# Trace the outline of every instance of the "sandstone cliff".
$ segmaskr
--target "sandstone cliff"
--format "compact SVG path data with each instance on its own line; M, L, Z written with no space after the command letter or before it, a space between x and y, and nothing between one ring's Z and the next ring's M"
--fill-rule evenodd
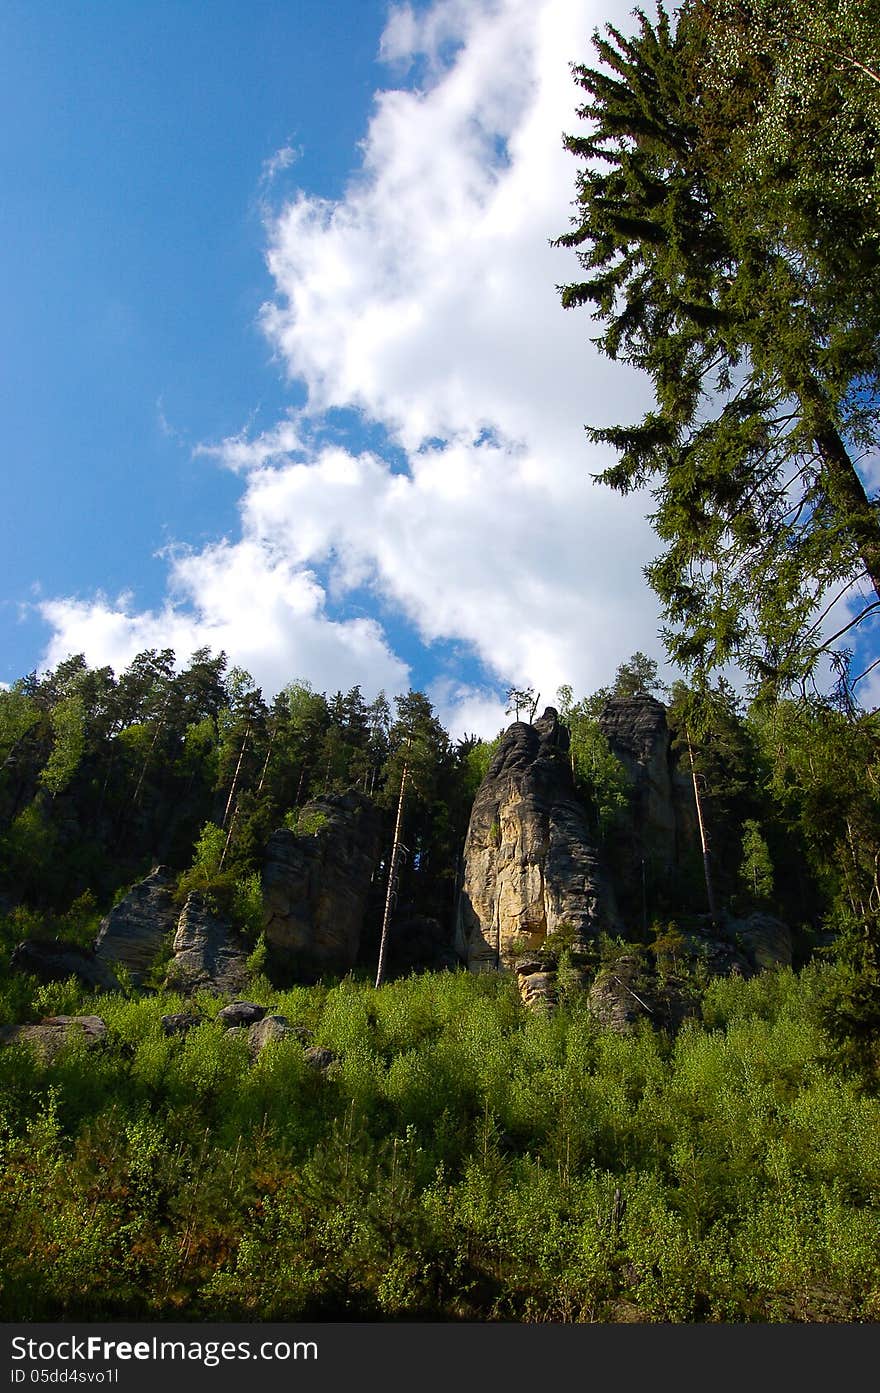
M693 792L689 773L678 765L664 705L648 694L608 699L598 721L611 749L624 766L632 785L629 805L617 821L609 840L609 863L620 906L633 928L645 928L652 915L662 908L667 891L682 880L682 873L691 864L699 881L699 841Z
M475 799L465 843L456 939L458 955L475 971L511 966L521 951L538 948L549 935L562 928L584 943L618 926L612 893L590 833L585 809L575 793L568 756L568 733L551 707L532 725L517 721L505 733Z
M175 875L167 866L157 866L150 875L133 887L102 921L95 945L95 954L99 961L109 966L122 965L128 970L132 983L138 986L158 955L166 938L176 928L178 913L173 897Z
M166 985L187 995L202 989L225 993L235 993L243 988L247 980L247 949L241 934L211 910L201 895L193 892L188 897L180 915L173 944L173 958L167 970Z
M302 834L279 828L268 841L263 870L264 929L271 967L282 976L302 981L315 980L323 975L344 975L357 961L371 881L378 868L382 845L382 815L367 797L352 790L342 795L313 800L307 807L315 831Z

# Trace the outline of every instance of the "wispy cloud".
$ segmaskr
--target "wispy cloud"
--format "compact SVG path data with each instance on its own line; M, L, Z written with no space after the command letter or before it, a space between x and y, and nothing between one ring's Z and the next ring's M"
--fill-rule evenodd
M174 426L165 414L164 399L160 394L155 403L156 421L160 432L164 437L182 445L186 443L184 433Z
M201 443L193 449L193 455L213 458L233 472L246 472L264 467L273 462L287 459L293 455L306 453L307 447L303 444L295 419L291 416L254 437L249 436L247 430L214 444Z
M261 185L270 185L280 173L290 168L296 161L302 157L302 149L289 143L279 149L263 162L260 179Z

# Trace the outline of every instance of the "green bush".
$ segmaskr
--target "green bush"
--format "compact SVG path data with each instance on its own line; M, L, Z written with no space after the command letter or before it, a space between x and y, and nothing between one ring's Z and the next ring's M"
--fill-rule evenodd
M840 975L839 964L709 983L696 1018L673 1039L647 1025L627 1037L599 1028L581 996L548 1017L526 1013L509 978L429 973L375 989L355 980L279 992L258 978L259 998L339 1057L326 1073L310 1065L296 1036L252 1056L245 1037L221 1029L217 996L85 994L72 982L38 989L35 1007L101 1014L109 1027L105 1046L90 1051L74 1040L51 1061L23 1045L5 1048L0 1088L0 1313L4 1319L408 1319L553 1321L864 1321L880 1319L880 1104L867 1077L847 1074L821 1021L821 1003ZM184 1036L165 1036L162 1015L195 1008L203 1022Z

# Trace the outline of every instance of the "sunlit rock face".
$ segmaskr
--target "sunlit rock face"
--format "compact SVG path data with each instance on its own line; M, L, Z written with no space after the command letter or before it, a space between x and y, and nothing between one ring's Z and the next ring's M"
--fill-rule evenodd
M166 980L168 986L187 995L200 989L233 994L243 989L247 981L247 946L241 934L230 924L212 911L201 895L193 892L188 897L180 916L173 944L173 957L169 965Z
M617 919L612 893L591 835L586 810L576 794L570 767L568 732L550 706L534 724L515 722L505 733L475 799L465 844L456 940L457 952L473 971L511 967L519 954L539 948L549 934L562 930L576 942L588 942L604 931L616 931Z
M166 939L176 929L179 913L173 898L175 875L167 866L158 866L142 881L135 885L101 922L95 950L98 959L112 968L119 965L127 969L132 984L139 985L161 950Z

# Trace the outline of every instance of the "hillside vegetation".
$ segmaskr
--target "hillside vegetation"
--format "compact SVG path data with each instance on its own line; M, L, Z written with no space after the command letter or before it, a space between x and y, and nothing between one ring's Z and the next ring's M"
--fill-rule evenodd
M488 1319L578 1321L872 1321L880 1315L880 1100L842 1058L822 1023L847 968L818 965L703 985L700 1016L673 1039L648 1027L628 1038L598 1028L579 997L550 1017L528 1015L505 978L428 973L375 989L353 981L274 994L265 982L253 994L308 1029L339 1058L325 1074L309 1066L295 1040L272 1046L251 1063L246 1045L209 1020L185 1037L165 1038L159 1016L183 1004L172 997L82 999L69 985L41 989L40 1009L98 1011L111 1028L106 1049L85 1053L73 1044L49 1066L22 1045L5 1050L0 1095L2 1137L0 1310L4 1319ZM206 997L197 1004L210 1015L220 1002Z

